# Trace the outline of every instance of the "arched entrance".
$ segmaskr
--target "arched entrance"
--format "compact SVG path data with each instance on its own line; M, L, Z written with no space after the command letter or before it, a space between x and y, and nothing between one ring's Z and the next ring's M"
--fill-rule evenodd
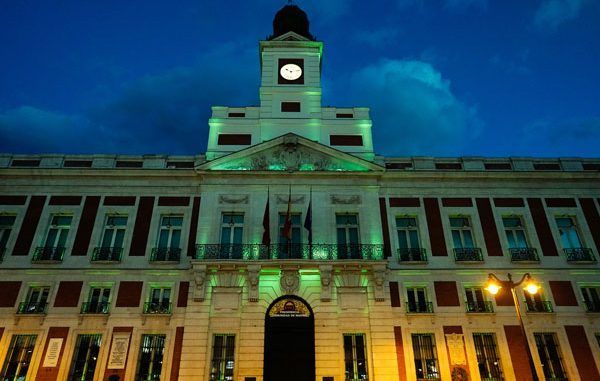
M308 304L300 298L292 295L286 295L275 300L268 308L265 319L264 362L264 381L315 381L314 318L312 310Z

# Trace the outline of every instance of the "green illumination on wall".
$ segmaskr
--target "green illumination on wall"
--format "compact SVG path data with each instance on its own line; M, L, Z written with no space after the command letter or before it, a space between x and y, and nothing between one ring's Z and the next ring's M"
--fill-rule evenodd
M282 164L272 164L268 166L268 170L275 171L285 171L286 169L286 167Z

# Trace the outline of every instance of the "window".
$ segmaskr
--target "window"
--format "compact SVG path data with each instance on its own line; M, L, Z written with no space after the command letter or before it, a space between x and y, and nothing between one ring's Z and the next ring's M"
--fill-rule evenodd
M233 381L234 369L235 336L231 334L217 334L213 336L213 348L211 365L210 378L211 381Z
M16 217L17 216L11 215L0 215L0 261L4 254L7 247L8 242Z
M111 261L120 261L123 249L124 238L127 224L128 216L111 215L107 215L101 243L99 248L97 248L94 254L94 260Z
M105 314L109 312L111 289L110 287L96 286L90 288L90 291L88 297L88 301L83 303L82 308L82 313L95 314Z
M149 300L146 304L144 309L144 313L155 314L167 314L171 313L171 287L154 287L151 288Z
M596 334L595 336L599 346L600 346L600 333L596 333Z
M564 249L575 249L582 248L582 244L577 226L574 217L556 217L556 223L558 228L561 239L562 245Z
M548 380L567 380L567 376L563 368L558 341L554 333L534 333L535 341L545 377Z
M360 257L359 239L358 214L336 214L337 242L337 259L359 259Z
M66 215L52 215L51 221L46 238L42 247L39 248L34 259L39 260L62 260L69 232L72 219L72 216Z
M283 213L279 215L279 237L278 258L303 258L301 233L302 229L301 222L301 214L291 214L290 217L291 224L290 239L285 236L284 229L287 214Z
M479 373L482 380L499 381L503 380L502 371L499 355L496 342L495 334L491 333L474 333L473 336L475 347Z
M433 334L412 334L412 341L416 374L417 381L426 380L440 380L439 369L437 359L435 343L435 339Z
M1 379L4 381L19 381L26 380L31 360L35 345L36 335L13 335L3 366Z
M480 287L469 287L465 288L466 300L466 306L467 312L493 312L493 308L491 302L485 300L483 289Z
M508 243L510 249L514 249L527 248L528 246L526 235L521 216L512 216L510 217L503 217L503 223Z
M77 338L70 371L69 376L69 381L91 381L93 380L99 352L101 343L101 334L79 334Z
M139 356L135 380L142 381L151 381L160 380L161 370L162 370L165 339L165 335L142 335Z
M582 287L581 290L586 308L586 311L591 312L600 312L600 287Z
M472 229L469 217L456 216L458 217L450 217L450 223L452 238L454 247L455 261L479 261L483 260L480 249L476 248L473 236Z
M527 312L553 312L552 305L551 301L543 300L542 296L539 291L533 295L527 292L524 292L525 297L525 301L527 308Z
M161 216L161 220L158 238L157 249L155 252L155 256L153 260L166 261L178 261L180 256L181 250L180 245L183 216L179 215L166 215Z
M50 289L49 287L41 287L35 286L29 288L25 302L22 302L19 306L18 313L23 314L33 314L44 313L46 309L48 297Z
M396 218L396 224L398 239L400 261L425 261L424 252L421 248L417 220L415 217L409 217L405 216Z
M244 220L244 215L239 213L223 213L221 224L221 250L220 255L222 259L241 259L243 250L242 247Z
M368 380L368 373L364 334L343 334L344 347L345 367L345 381L351 381Z
M281 112L300 112L301 110L301 103L299 102L281 102Z
M427 299L427 293L425 287L408 287L407 290L407 311L415 313L429 313L433 312L432 305Z

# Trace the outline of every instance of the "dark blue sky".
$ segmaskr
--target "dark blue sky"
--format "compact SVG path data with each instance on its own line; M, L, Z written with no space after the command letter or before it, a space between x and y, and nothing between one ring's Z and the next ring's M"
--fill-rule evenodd
M325 43L323 70L323 105L372 107L376 152L387 155L480 156L599 156L600 131L600 0L385 0L373 1L343 0L297 0L311 20L311 32ZM27 153L148 153L193 154L205 152L210 105L254 105L258 103L258 41L270 34L273 15L286 1L137 1L19 1L3 1L0 13L0 152Z

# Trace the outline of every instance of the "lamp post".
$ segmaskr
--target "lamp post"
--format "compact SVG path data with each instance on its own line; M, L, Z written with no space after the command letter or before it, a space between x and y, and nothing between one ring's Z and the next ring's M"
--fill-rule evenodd
M501 288L506 288L510 289L512 295L517 317L519 321L522 334L524 338L527 355L532 375L533 381L539 381L540 379L537 374L532 355L529 345L522 317L519 303L515 289L521 285L523 285L525 290L532 295L538 292L539 287L533 280L529 273L525 273L518 282L514 282L510 273L507 274L508 280L501 280L494 273L489 273L487 286L485 289L493 295L495 295L499 292Z

